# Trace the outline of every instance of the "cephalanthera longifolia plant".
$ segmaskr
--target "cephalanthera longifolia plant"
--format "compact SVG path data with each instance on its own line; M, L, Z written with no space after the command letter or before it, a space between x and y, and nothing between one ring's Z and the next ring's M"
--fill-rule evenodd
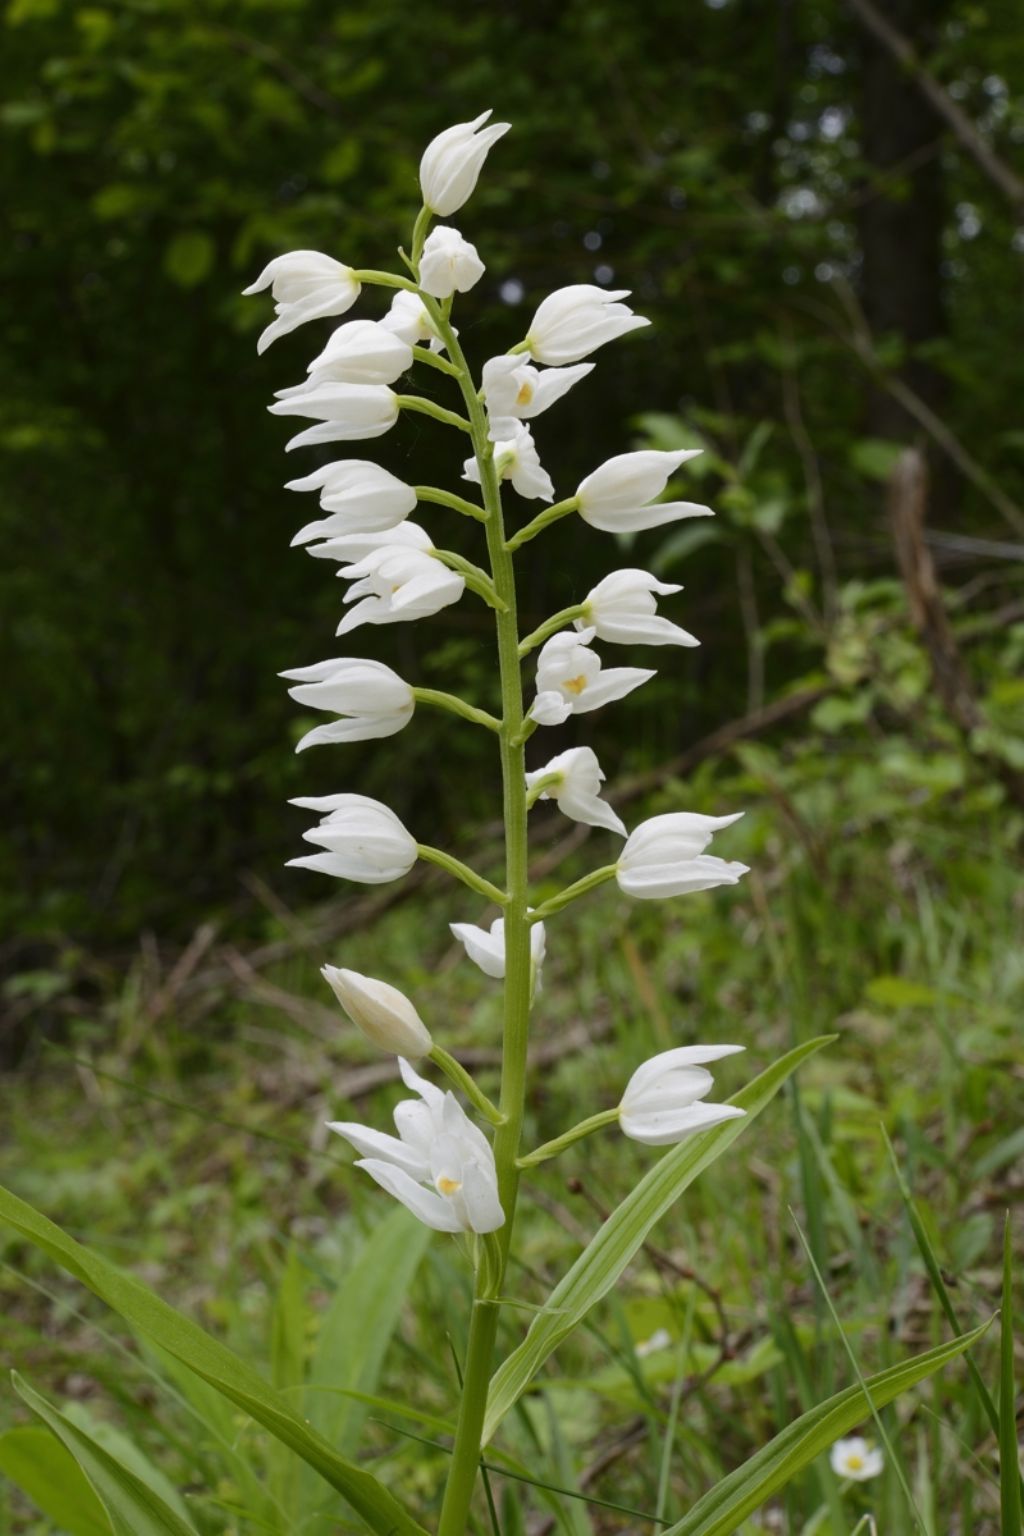
M168 1429L178 1459L191 1457L191 1509L131 1446L131 1455L16 1377L15 1388L43 1425L0 1435L0 1464L70 1536L195 1536L192 1508L204 1530L325 1535L356 1518L379 1536L460 1536L485 1510L474 1506L484 1449L555 1350L622 1275L661 1216L764 1108L821 1040L794 1049L725 1104L712 1103L709 1065L742 1048L736 1044L681 1045L636 1066L615 1108L584 1104L585 1118L542 1146L522 1147L530 1023L545 953L545 922L612 879L630 899L670 898L737 882L747 870L705 851L736 815L664 814L628 831L601 793L602 771L590 747L573 748L528 771L525 748L535 732L625 698L653 674L637 667L606 666L593 642L689 647L697 642L656 608L678 590L640 569L614 569L585 597L523 636L517 623L516 554L557 519L575 515L595 530L637 531L710 511L687 501L658 501L688 453L626 452L595 468L568 498L558 500L527 425L593 370L590 354L648 323L622 302L629 294L573 284L542 301L523 339L473 373L451 318L454 295L471 289L485 270L475 247L445 223L471 196L488 152L508 129L483 116L440 133L421 159L422 200L403 273L355 269L316 251L277 256L247 293L272 288L277 316L260 338L259 350L308 321L347 313L367 287L394 291L384 319L345 321L310 365L307 383L280 391L272 411L314 420L288 447L378 437L406 410L434 416L468 443L463 492L405 483L366 459L337 459L290 483L292 490L318 493L321 512L293 541L339 566L349 586L339 636L364 625L424 619L469 593L494 610L501 715L436 688L412 686L380 662L343 656L287 673L295 700L336 717L307 734L299 747L391 736L406 727L419 705L451 711L453 730L474 727L493 734L503 785L505 876L499 888L449 852L418 842L386 805L350 791L295 802L322 817L304 836L318 850L291 862L338 878L373 884L401 879L420 858L439 865L500 914L489 926L452 925L470 960L504 986L501 1088L494 1104L392 982L325 965L324 974L346 1013L374 1044L393 1055L412 1095L395 1109L396 1136L356 1122L331 1127L360 1153L359 1167L430 1229L456 1236L473 1273L473 1299L458 1363L446 1480L414 1511L354 1457L360 1419L310 1394L297 1400L165 1302L10 1193L0 1190L0 1218L118 1311L145 1344L144 1363L202 1428L198 1444ZM528 1194L532 1170L584 1136L606 1129L666 1152L654 1161L524 1327L511 1312L512 1351L496 1365L499 1322L508 1303L517 1203ZM702 1497L668 1536L724 1536L813 1459L971 1342L972 1333L856 1384L808 1412ZM348 1353L383 1349L420 1250L394 1222L382 1221L324 1326L332 1339L310 1384L329 1395ZM623 841L616 857L542 902L530 900L527 819L538 799ZM409 515L424 503L479 523L485 565L447 551ZM452 390L452 407L392 387L416 364L439 373ZM546 507L512 531L502 505L503 483ZM848 1442L842 1452L845 1476L875 1462ZM453 1084L447 1092L413 1067L427 1060ZM264 1454L247 1430L252 1420L270 1437ZM533 671L533 697L524 703L524 663ZM302 1359L286 1384L303 1391Z

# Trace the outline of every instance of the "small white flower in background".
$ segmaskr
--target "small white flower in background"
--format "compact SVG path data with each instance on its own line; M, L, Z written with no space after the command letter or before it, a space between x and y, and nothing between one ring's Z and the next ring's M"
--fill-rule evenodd
M865 1481L880 1475L884 1469L884 1455L882 1449L870 1443L862 1437L851 1437L835 1442L830 1451L830 1463L833 1470L838 1476L853 1481Z
M328 964L320 970L348 1017L374 1045L387 1052L415 1060L429 1053L433 1044L431 1036L412 1003L401 991L385 982L364 976L351 970L334 967Z
M469 291L483 275L485 268L475 246L464 238L456 228L441 225L435 228L428 237L424 245L419 268L419 286L423 291L439 299L449 298L456 292L463 293Z
M268 408L272 414L313 417L318 424L299 433L286 444L286 450L327 442L344 441L377 437L389 430L398 419L399 409L397 395L388 386L326 382L277 401Z
M285 488L295 491L320 490L320 508L333 515L304 526L291 541L293 546L305 544L316 538L331 538L349 534L385 531L399 525L417 505L417 499L413 489L386 470L369 461L355 459L338 461L325 465L308 475L288 482Z
M283 672L281 676L300 684L288 690L290 697L302 705L348 717L312 729L297 743L297 753L313 745L382 738L401 731L412 718L416 702L411 687L389 667L377 660L341 658Z
M303 834L305 840L321 846L326 851L289 860L289 865L314 869L333 876L367 884L382 884L401 878L412 868L418 856L417 844L394 812L381 802L359 794L341 793L322 797L299 797L288 802L298 807L325 813L319 825Z
M504 979L506 967L504 927L504 919L500 917L491 922L490 930L466 923L451 923L450 927L452 934L464 946L467 955L485 974L494 979ZM531 961L535 977L539 975L546 954L546 935L543 921L532 925L530 931Z
M545 298L538 307L525 339L527 348L534 359L546 364L558 365L576 363L602 345L650 323L648 319L635 315L628 305L618 302L629 296L629 290L608 291L594 285L580 284L563 287Z
M543 646L539 654L536 675L537 697L529 711L529 716L542 726L560 724L572 714L589 712L607 703L620 699L655 675L654 671L637 668L603 668L600 658L589 646L595 632L591 629L578 632L566 631L556 634Z
M592 826L605 828L626 837L626 827L611 807L600 798L600 787L605 778L595 753L588 746L569 749L553 758L540 770L526 773L526 785L531 788L543 779L557 774L557 779L543 790L538 798L555 800L563 813L572 819Z
M541 464L531 432L521 421L513 418L500 418L491 423L495 437L494 456L499 478L510 480L517 493L527 499L553 500L554 488L549 476ZM465 460L463 479L480 485L480 468L475 456Z
M638 1358L644 1358L670 1347L672 1343L672 1336L666 1328L659 1328L647 1339L637 1343L634 1348L634 1352Z
M630 532L641 531L686 518L712 516L712 508L692 502L654 502L661 495L674 471L684 462L700 453L699 449L668 452L648 450L619 455L607 461L583 480L577 488L576 496L580 516L593 527L609 532Z
M593 370L595 364L585 363L574 367L539 370L520 356L506 354L491 359L484 364L482 372L482 391L489 415L492 419L489 431L490 440L495 440L495 422L501 422L502 418L532 419L546 410L564 396L572 386Z
M510 123L495 123L484 127L491 115L490 108L470 122L454 125L436 136L428 145L421 158L419 178L424 205L438 216L446 217L458 210L471 196L476 186L479 174L490 148L510 129Z
M710 889L725 884L736 884L749 869L744 864L726 861L703 853L715 833L740 819L742 812L723 817L715 817L694 813L679 812L656 816L641 823L629 836L617 865L616 878L621 890L638 899L657 899Z
M311 251L296 251L275 258L269 263L256 281L243 291L246 296L258 293L271 286L277 318L262 332L256 345L260 355L279 337L292 331L305 322L346 312L360 295L360 285L351 268L322 253Z
M620 1103L620 1126L626 1137L651 1146L663 1146L678 1142L693 1133L746 1114L741 1108L701 1102L713 1086L713 1078L703 1065L744 1050L740 1045L698 1046L671 1049L648 1060L632 1074Z
M333 1122L327 1127L347 1140L363 1156L357 1165L432 1230L446 1232L471 1231L485 1235L504 1225L493 1152L485 1136L463 1111L451 1092L445 1092L418 1076L404 1058L398 1058L404 1084L421 1096L417 1100L403 1100L394 1110L397 1138L357 1123Z
M345 323L333 332L322 352L308 366L309 383L276 392L276 398L287 398L326 382L390 385L413 366L412 346L392 329L377 321L356 320Z
M682 586L661 582L651 574L642 570L629 568L612 572L595 586L583 601L583 616L574 621L577 629L592 629L598 638L609 642L660 645L673 644L690 647L697 646L700 642L686 631L656 613L656 595L672 595L682 590Z

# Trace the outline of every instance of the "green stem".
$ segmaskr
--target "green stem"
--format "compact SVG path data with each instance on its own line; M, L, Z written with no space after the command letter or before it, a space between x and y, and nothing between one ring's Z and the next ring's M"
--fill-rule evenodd
M474 723L485 727L494 732L500 732L501 722L491 714L467 703L458 696L437 690L415 687L412 691L417 702L444 709Z
M403 289L415 293L419 291L415 282L397 274L369 269L361 269L354 272L355 279L362 284Z
M500 490L484 408L477 395L462 349L444 310L433 299L422 299L452 361L463 371L459 383L471 427L473 446L479 468L483 503L487 513L486 535L493 582L505 608L495 614L502 700L500 744L506 860L504 1025L500 1108L505 1122L496 1129L494 1148L500 1196L505 1222L497 1235L497 1276L484 1266L478 1267L457 1427L437 1536L464 1536L478 1474L485 1407L500 1308L490 1297L500 1292L508 1258L519 1184L518 1158L524 1112L531 989L530 925L528 911L527 820L524 748L520 739L524 718L513 563L505 542Z
M413 359L453 377L460 377L460 371L458 367L439 354L421 346L413 346Z
M419 857L440 867L466 885L492 902L504 908L509 900L506 894L457 858L430 845L416 844Z
M434 548L432 552L435 558L463 576L467 585L490 606L498 611L507 611L507 606L496 590L492 580L485 571L455 552Z
M438 405L425 397L401 394L396 396L399 409L417 412L427 415L447 425L454 426L467 433L472 432L470 422L463 417Z
M479 521L486 522L487 514L483 508L454 493L438 488L426 486L414 486L414 491L418 501L433 503L450 508Z
M533 632L520 642L518 649L519 656L524 657L532 650L577 618L584 617L584 605L578 604L560 611L547 620Z
M425 205L420 209L415 222L413 231L411 257L411 265L417 273L422 250L434 215L432 210Z
M616 873L617 865L608 865L591 872L533 910L530 918L530 922L540 921L558 912L572 901L613 878Z
M509 552L513 552L532 539L553 523L578 509L578 497L572 497L546 508L508 540L506 546Z
M504 1123L502 1113L479 1087L469 1072L452 1056L441 1047L435 1044L429 1053L430 1058L465 1095L492 1125L498 1126Z
M568 1147L592 1133L607 1126L618 1122L620 1113L618 1105L615 1108L597 1113L581 1122L562 1135L538 1147L534 1151L519 1158L518 1165L520 1169L526 1169L537 1165L557 1155Z
M557 771L546 775L534 783L527 791L527 810L531 809L548 789L562 781L563 775Z

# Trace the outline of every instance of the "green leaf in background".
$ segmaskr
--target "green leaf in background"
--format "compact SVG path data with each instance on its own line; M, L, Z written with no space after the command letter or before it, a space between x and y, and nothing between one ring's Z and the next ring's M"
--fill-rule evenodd
M123 1317L259 1423L320 1473L381 1536L422 1536L421 1528L372 1475L342 1457L292 1410L288 1402L226 1346L88 1248L77 1243L52 1222L8 1191L0 1188L0 1219L30 1242L34 1243Z
M857 1427L870 1413L865 1393L859 1384L844 1390L798 1418L758 1453L711 1489L682 1520L669 1528L662 1536L731 1536L755 1510L837 1440ZM865 1383L875 1408L881 1408L964 1352L988 1330L988 1322L969 1333L872 1376Z
M867 478L883 482L888 480L902 451L902 444L882 439L867 438L856 441L849 446L849 460L852 468Z
M48 1426L75 1459L107 1513L114 1536L197 1536L194 1526L165 1504L148 1484L144 1483L99 1445L93 1438L29 1386L17 1373L12 1372L12 1382L16 1391L29 1408Z
M376 1225L341 1277L332 1300L322 1320L309 1375L303 1410L310 1424L344 1456L355 1453L372 1399L377 1390L385 1355L400 1320L407 1293L430 1239L430 1231L400 1207ZM299 1513L308 1536L334 1531L334 1521L311 1518L322 1504L322 1493L310 1475L300 1481Z
M1012 1237L1010 1218L1007 1212L1004 1229L1003 1278L1000 1319L1001 1338L1000 1353L999 1427L1001 1536L1018 1536L1021 1531L1021 1486L1019 1452L1017 1432L1014 1359Z
M690 1139L665 1154L615 1210L552 1293L546 1305L535 1318L522 1344L505 1360L492 1379L483 1439L485 1445L549 1356L597 1302L608 1293L648 1237L649 1233L682 1192L743 1133L798 1067L836 1037L826 1036L811 1041L789 1052L728 1102L743 1108L747 1114Z
M25 1425L12 1428L0 1436L0 1473L25 1494L51 1522L68 1536L111 1536L110 1525L99 1500L75 1459L50 1430L36 1425Z
M216 253L215 243L207 233L199 230L183 231L175 236L165 253L163 264L165 273L177 286L188 289L198 286L207 276L212 269Z

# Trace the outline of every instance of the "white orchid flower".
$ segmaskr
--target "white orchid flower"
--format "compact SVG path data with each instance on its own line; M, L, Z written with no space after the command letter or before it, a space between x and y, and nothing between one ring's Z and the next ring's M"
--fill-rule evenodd
M465 589L465 580L435 557L432 539L420 525L407 521L389 529L369 534L348 534L308 547L311 556L350 562L338 571L339 576L352 582L344 602L357 605L340 623L336 632L340 636L367 622L375 624L410 621L432 615L460 599Z
M683 463L703 451L698 449L669 452L647 450L619 455L607 461L583 480L577 488L576 498L579 514L589 525L602 530L619 533L642 531L682 519L715 515L710 507L690 502L656 502L655 498L661 495L674 471Z
M499 478L510 480L517 493L527 499L553 500L554 488L549 476L541 465L531 431L520 421L512 417L492 420L492 430L497 436L494 448L494 458ZM463 479L480 485L480 469L476 457L465 460Z
M884 1455L882 1449L859 1436L837 1440L831 1448L829 1456L831 1467L837 1476L855 1482L866 1481L880 1475L884 1469Z
M464 946L467 956L488 976L494 979L504 979L506 967L504 919L500 917L493 921L489 929L465 923L451 923L450 927L452 934ZM534 976L538 978L546 953L546 934L543 922L532 924L530 931L531 963Z
M663 1146L676 1143L693 1133L746 1114L740 1107L701 1102L713 1086L713 1078L703 1065L742 1051L744 1047L735 1045L703 1046L698 1045L672 1049L652 1057L634 1072L628 1083L619 1107L619 1122L624 1135L648 1146Z
M600 796L600 787L605 778L595 754L591 748L584 746L569 749L553 758L543 768L525 774L528 789L544 782L544 787L538 798L554 800L565 815L579 822L613 831L625 837L628 831L616 813Z
M271 286L277 318L262 332L257 344L258 354L262 354L275 340L308 321L346 312L359 296L360 286L353 269L324 254L313 251L296 251L277 257L270 261L256 281L243 291L246 296L258 293Z
M277 401L267 409L273 414L312 417L318 423L289 440L285 450L326 442L345 441L377 437L389 430L399 418L398 396L388 386L348 383L324 382L304 389L299 393Z
M672 595L682 590L682 586L662 582L648 572L631 568L612 572L595 586L583 601L583 615L574 621L577 630L592 629L597 638L610 642L694 647L700 643L694 636L656 613L656 595Z
M324 813L319 825L303 834L304 839L319 846L326 851L289 860L288 865L314 869L332 876L367 884L382 884L401 878L412 868L418 856L418 845L394 812L380 802L359 794L341 793L319 797L299 797L288 802L298 807Z
M401 991L385 982L327 964L320 970L347 1016L374 1045L387 1052L416 1060L428 1054L433 1044L431 1036L412 1003Z
M484 364L482 372L483 395L491 421L489 432L491 440L495 440L495 421L500 423L503 418L532 419L546 410L564 396L574 385L594 369L595 364L585 363L566 368L537 369L520 355L505 354L491 359Z
M323 350L307 367L308 383L276 392L276 398L289 398L325 382L390 385L411 367L413 362L412 347L391 328L379 321L355 320L346 323L334 330Z
M333 515L307 524L291 541L294 547L319 538L329 539L349 534L380 532L393 528L405 519L417 504L416 494L411 487L386 470L369 461L355 459L337 461L323 466L306 476L287 482L285 489L296 491L320 490L320 508Z
M450 1091L445 1092L418 1076L404 1058L398 1059L403 1082L421 1097L400 1102L393 1113L398 1138L355 1122L331 1122L328 1127L348 1141L362 1156L357 1165L433 1231L491 1233L504 1225L493 1152L484 1134L467 1116Z
M360 625L410 621L433 615L462 598L466 580L434 557L430 537L419 525L407 522L375 535L348 535L309 547L313 556L353 561L337 573L352 583L344 602L356 605L336 628L339 636L350 632Z
M655 671L631 667L603 668L600 657L589 647L595 630L587 629L579 632L565 631L555 634L539 652L536 677L537 696L529 711L529 716L541 725L561 724L572 714L586 713L623 697L655 675Z
M616 867L616 881L625 893L639 899L657 899L710 889L726 884L736 884L748 870L748 866L703 854L715 832L731 825L742 817L742 812L723 817L715 817L694 813L679 812L659 815L642 822L629 836Z
M419 177L424 205L436 215L446 217L455 212L469 199L475 189L480 171L490 149L511 127L509 123L494 123L484 127L491 115L490 108L470 122L457 124L443 131L429 143L421 158Z
M412 688L388 666L376 660L339 658L283 672L279 675L300 685L288 690L290 697L302 705L346 717L311 730L297 743L296 752L314 745L384 738L402 730L411 720L416 705Z
M590 284L577 284L557 290L542 301L535 314L526 337L526 347L534 359L546 364L558 365L576 363L603 344L651 323L648 319L635 315L628 305L618 302L629 296L629 290L610 291Z
M430 295L439 299L449 298L456 292L463 293L469 291L484 273L485 268L475 246L464 238L456 228L442 225L435 228L425 241L420 262L418 283L421 289Z
M411 347L428 342L432 351L442 351L444 345L421 299L414 293L407 290L399 290L392 300L389 310L379 323L382 327L395 333Z

